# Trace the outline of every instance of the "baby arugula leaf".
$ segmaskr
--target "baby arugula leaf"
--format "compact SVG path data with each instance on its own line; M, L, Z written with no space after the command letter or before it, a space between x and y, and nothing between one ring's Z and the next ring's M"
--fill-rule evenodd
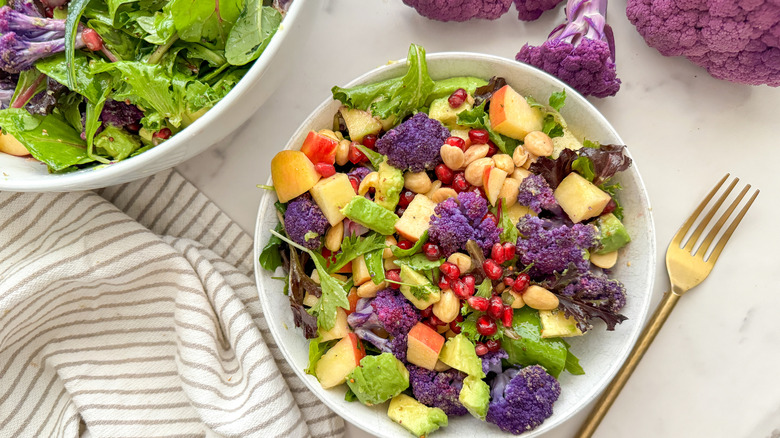
M225 47L228 33L241 12L243 1L239 0L172 0L165 6L164 10L169 10L173 19L174 26L180 38L185 41L194 42L208 41L214 43L219 48Z
M225 53L227 61L233 65L244 65L258 58L267 46L282 20L282 14L271 6L263 6L261 0L247 0L244 7L235 24L231 29L228 35Z
M272 235L266 245L263 249L259 257L259 264L265 269L272 272L282 265L282 259L279 251L282 243L281 239L274 235ZM278 223L275 230L276 232L281 234L284 230L282 224Z
M385 237L377 233L372 233L363 238L356 236L345 236L342 242L341 251L336 257L336 261L328 265L328 273L334 273L351 261L360 256L372 251L379 249L384 249L385 245Z
M65 38L65 61L68 68L67 73L68 82L67 86L72 89L75 89L75 74L74 67L75 45L75 41L78 30L80 20L90 1L91 0L73 0L68 4L67 13L65 24L66 29Z
M428 230L426 230L420 238L411 248L407 249L402 249L396 245L391 246L391 250L394 256L400 258L408 257L420 251L423 245L427 242L428 238Z
M383 262L383 247L366 253L364 255L367 268L372 281L374 284L378 285L385 280L385 274Z
M395 264L399 266L405 265L414 270L419 271L428 271L432 269L436 269L444 263L445 259L429 260L426 255L420 253L406 257L402 257L395 260Z

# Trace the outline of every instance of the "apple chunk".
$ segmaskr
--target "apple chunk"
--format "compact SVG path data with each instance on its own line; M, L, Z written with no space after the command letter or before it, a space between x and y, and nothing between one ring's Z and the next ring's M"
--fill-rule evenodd
M337 314L334 327L326 331L319 329L320 342L325 342L331 340L344 338L347 334L351 332L347 322L347 314L344 308L337 308Z
M610 195L603 191L586 179L574 172L572 172L564 178L554 192L555 199L564 211L575 224L587 219L599 216L611 199Z
M436 204L426 196L418 193L408 206L401 217L395 224L395 230L403 237L413 242L418 241L422 235L429 227L429 223L434 211Z
M506 85L494 93L491 99L489 111L489 117L492 130L498 133L522 141L529 132L542 130L544 117L542 113L539 109L531 107L523 96L518 93L508 85Z
M369 112L357 109L352 109L345 107L341 107L340 112L346 124L351 140L359 142L367 135L372 134L378 134L382 129L382 124L373 117Z
M507 177L507 172L491 165L485 169L483 176L483 186L487 197L491 205L495 206L500 192Z
M280 202L285 203L311 189L319 179L320 175L316 171L314 165L304 153L299 151L285 150L276 154L271 162L271 169L273 184Z
M428 326L419 322L409 331L408 338L407 361L413 364L433 371L437 364L440 352L445 342L444 337Z
M343 220L345 217L341 211L351 200L356 194L352 185L347 175L343 173L337 173L329 177L321 180L310 189L311 195L322 211L324 215L328 220L331 226L334 226Z
M316 366L315 374L324 389L331 388L345 382L350 372L360 365L360 361L365 355L365 350L358 338L354 333L348 333L320 358Z
M334 164L336 152L339 142L332 138L314 131L310 131L303 144L301 150L310 160L313 164L322 163Z

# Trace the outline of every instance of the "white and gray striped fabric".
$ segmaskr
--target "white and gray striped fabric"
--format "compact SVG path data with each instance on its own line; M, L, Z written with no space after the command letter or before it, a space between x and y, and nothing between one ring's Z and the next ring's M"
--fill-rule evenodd
M46 194L0 193L0 437L273 437L335 437L343 435L344 423L311 394L286 363L267 329L252 276L252 239L176 171L167 171L144 180L93 192Z

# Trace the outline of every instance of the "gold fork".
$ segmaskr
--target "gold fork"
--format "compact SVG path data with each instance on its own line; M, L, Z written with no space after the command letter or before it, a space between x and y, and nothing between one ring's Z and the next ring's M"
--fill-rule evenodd
M709 256L705 258L708 250L731 215L751 188L749 184L744 188L712 227L710 231L698 247L697 242L718 210L730 194L740 179L735 178L724 192L708 211L690 237L686 240L686 236L707 205L728 179L727 173L709 193L672 239L666 254L666 264L671 283L671 290L665 294L652 317L647 323L636 344L623 365L609 385L580 429L575 437L582 438L591 437L622 389L682 295L702 282L710 273L727 242L752 204L760 190L756 190L722 235Z

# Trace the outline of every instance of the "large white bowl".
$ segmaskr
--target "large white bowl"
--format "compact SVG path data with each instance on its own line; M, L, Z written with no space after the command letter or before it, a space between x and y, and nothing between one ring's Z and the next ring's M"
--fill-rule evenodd
M611 379L627 356L637 338L649 308L655 267L655 235L648 197L635 162L630 169L615 178L624 186L620 198L624 208L624 222L634 240L621 251L619 264L613 274L625 284L628 292L627 304L622 313L629 318L610 333L599 320L586 336L566 339L587 373L583 376L573 376L564 372L560 377L561 395L554 407L554 414L536 429L523 435L528 438L538 436L562 423L595 398ZM381 436L408 437L409 433L386 416L387 404L371 407L344 401L345 388L324 390L315 378L304 373L308 360L308 343L300 329L295 328L287 296L283 295L281 282L259 266L258 257L277 221L273 204L278 198L269 191L260 202L255 235L255 273L260 299L272 333L282 352L298 375L318 397L343 418L366 431ZM567 94L566 105L561 112L576 136L604 143L623 144L622 140L604 117L584 98L559 80L535 68L502 58L472 53L438 53L427 56L430 75L435 79L467 75L485 78L500 76L521 93L545 103L552 92L565 89ZM493 425L481 422L470 416L450 418L449 426L434 433L438 437L473 436L509 436ZM328 100L318 107L303 123L287 144L286 149L298 149L309 130L330 127L339 103ZM400 62L376 69L352 81L349 86L368 83L402 75L406 68L405 63Z
M50 174L45 164L31 158L22 158L0 153L0 191L28 191L32 192L85 190L104 187L143 178L176 165L202 152L237 128L252 115L276 89L284 76L288 65L287 58L293 56L305 42L317 2L316 0L294 0L279 28L266 49L242 79L227 96L194 123L157 147L131 158L109 165L86 169L64 174Z

